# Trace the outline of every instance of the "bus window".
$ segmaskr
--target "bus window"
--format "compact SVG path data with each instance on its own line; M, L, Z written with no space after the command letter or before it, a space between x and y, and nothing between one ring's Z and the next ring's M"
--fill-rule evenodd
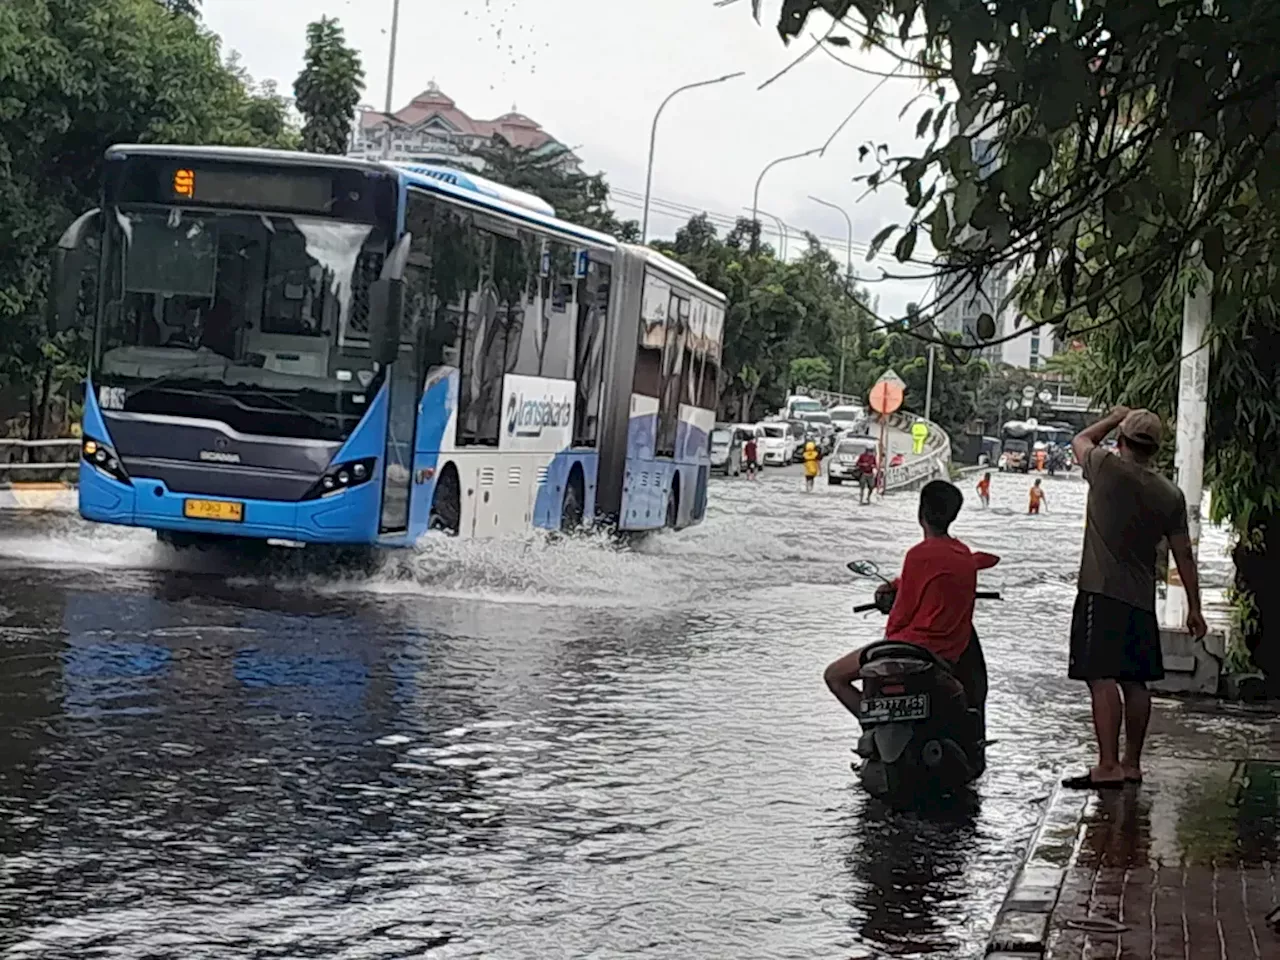
M511 373L567 380L574 377L574 339L577 311L577 285L574 277L573 252L567 244L547 239L523 229L519 231L522 252L521 263L526 268L525 301L522 328L517 342L518 348Z
M704 358L703 335L705 320L705 302L694 297L689 312L684 341L683 378L680 400L682 404L693 406L697 405Z
M723 322L723 314L719 307L709 304L707 308L704 339L705 349L705 359L698 404L703 409L714 410L718 407L720 387L719 381L720 367L719 363Z
M639 329L635 370L633 381L633 392L652 398L659 398L662 393L662 360L666 334L666 326L671 294L670 285L658 277L646 276L642 304L641 321Z
M671 295L662 358L662 389L656 445L656 454L664 456L673 456L675 449L680 395L683 373L683 357L686 325L689 315L689 300L673 291Z
M573 442L575 446L595 446L597 441L602 388L607 316L610 291L611 269L609 265L591 260L589 264L587 276L579 281L577 294L578 314L576 337L577 361L575 367L577 385Z

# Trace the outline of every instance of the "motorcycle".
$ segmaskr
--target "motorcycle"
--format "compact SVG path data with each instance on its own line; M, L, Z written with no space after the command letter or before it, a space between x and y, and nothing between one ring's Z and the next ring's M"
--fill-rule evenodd
M926 649L904 642L885 639L863 648L859 670L864 685L859 717L863 730L855 751L863 762L855 767L867 792L897 807L958 792L982 775L986 766L985 704L987 692L987 669L976 629L967 648L955 667ZM878 590L875 602L853 606L855 614L876 610L887 615L892 607L895 592ZM893 587L870 561L851 561L847 567L857 576L879 578L884 584ZM976 599L1000 599L998 592L978 591Z

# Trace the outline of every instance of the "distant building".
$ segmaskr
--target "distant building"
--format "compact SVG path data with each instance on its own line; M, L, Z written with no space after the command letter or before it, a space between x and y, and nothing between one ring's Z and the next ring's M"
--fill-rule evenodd
M512 146L530 149L536 153L563 154L561 163L575 170L579 169L579 159L533 120L515 110L492 120L476 120L460 109L433 81L406 106L392 114L368 108L360 110L349 153L353 156L373 159L385 157L394 161L430 163L464 167L480 172L484 165L476 154L497 135ZM384 153L389 136L390 150Z
M1011 286L1011 273L1008 269L992 270L976 286L967 278L957 278L952 288L959 296L949 296L945 287L939 302L947 305L937 313L935 323L942 332L960 334L968 343L978 341L978 318L986 312L994 319L997 338L1016 333L1015 321L1019 315L1015 305L1003 306ZM994 363L1004 363L1028 369L1037 369L1056 351L1052 333L1048 328L1038 328L1006 342L983 348L977 353L980 357ZM971 153L981 178L987 177L999 167L999 160L993 139L973 136L971 140ZM984 122L980 119L971 127L975 132L982 129ZM951 133L954 137L960 130L953 117Z

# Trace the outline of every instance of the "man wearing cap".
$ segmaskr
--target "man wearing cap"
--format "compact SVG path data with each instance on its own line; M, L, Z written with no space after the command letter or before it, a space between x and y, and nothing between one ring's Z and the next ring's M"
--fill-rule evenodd
M1073 438L1072 450L1089 485L1084 544L1071 632L1069 677L1088 682L1100 761L1088 773L1063 780L1065 786L1079 788L1112 788L1142 781L1141 755L1152 705L1146 683L1164 677L1155 601L1159 546L1166 538L1188 598L1187 629L1199 639L1208 631L1201 612L1197 570L1189 538L1185 498L1175 484L1153 470L1151 462L1161 444L1161 419L1149 410L1115 407L1109 415ZM1117 449L1114 454L1099 445L1117 427ZM1125 746L1121 756L1118 740L1123 719Z

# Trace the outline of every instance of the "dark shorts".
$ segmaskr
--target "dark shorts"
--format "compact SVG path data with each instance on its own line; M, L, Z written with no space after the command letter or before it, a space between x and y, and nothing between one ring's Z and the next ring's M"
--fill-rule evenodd
M869 489L873 487L874 483L874 475L860 472L858 480L860 487Z
M1070 646L1069 677L1080 681L1110 679L1129 682L1145 682L1163 679L1164 673L1158 623L1154 612L1134 607L1117 599L1080 591L1075 604L1072 622Z

